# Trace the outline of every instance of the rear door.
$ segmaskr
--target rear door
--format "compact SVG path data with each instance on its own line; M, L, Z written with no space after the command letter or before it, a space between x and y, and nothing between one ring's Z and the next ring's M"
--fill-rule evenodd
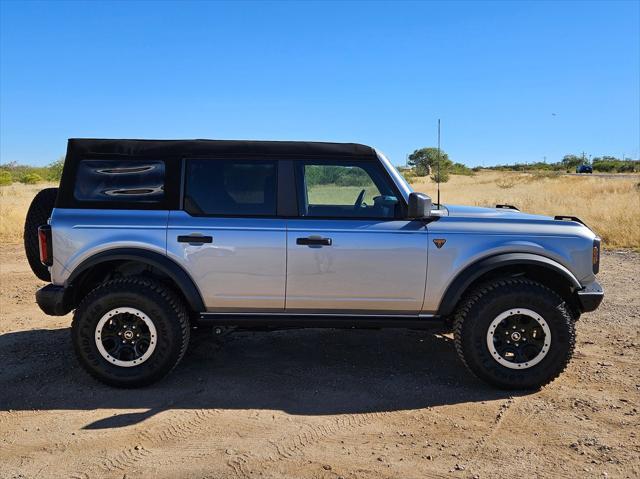
M287 280L286 311L331 314L388 314L417 315L421 309L424 297L427 262L427 230L423 222L404 220L404 201L386 172L376 160L295 161L299 216L288 221Z
M277 217L277 187L278 161L263 159L184 159L182 210L170 212L167 236L167 254L190 274L200 291L208 311L278 312L284 310L286 273L286 226L284 220Z

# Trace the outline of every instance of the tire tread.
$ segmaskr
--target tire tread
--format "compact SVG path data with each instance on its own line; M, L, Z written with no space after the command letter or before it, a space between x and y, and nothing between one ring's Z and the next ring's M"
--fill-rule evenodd
M81 360L80 362L84 369L94 378L118 387L127 388L134 388L154 382L169 374L180 362L187 351L190 335L190 324L188 311L184 303L180 298L177 293L162 283L145 277L134 276L110 280L98 285L83 298L75 312L72 322L72 330L76 328L84 315L85 310L103 295L122 288L129 292L138 292L138 294L145 294L151 291L161 296L168 304L178 322L180 330L180 349L177 358L171 368L150 379L138 384L132 383L118 383L106 381L103 377ZM74 347L78 356L82 358L78 346L74 340Z
M24 250L30 267L35 275L40 279L44 281L52 281L48 267L42 264L40 260L39 247L37 228L46 223L50 216L54 207L58 192L58 188L45 188L37 193L33 199L30 205L26 215L23 233Z
M563 362L557 368L553 375L547 377L541 386L549 383L557 378L567 367L574 353L576 340L575 325L575 320L566 303L559 294L539 282L524 278L504 278L487 282L480 285L464 297L454 314L453 330L455 350L459 358L468 370L475 376L483 380L488 380L479 375L470 365L465 354L463 344L463 328L465 323L470 320L470 313L473 307L490 293L498 289L506 289L520 285L540 288L557 300L557 308L568 323L569 343L569 350ZM520 389L518 385L511 386L504 384L495 384L505 389Z

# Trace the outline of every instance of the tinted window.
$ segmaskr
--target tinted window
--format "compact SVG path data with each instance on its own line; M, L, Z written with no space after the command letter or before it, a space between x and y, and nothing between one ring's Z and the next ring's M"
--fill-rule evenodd
M396 195L387 178L380 170L376 164L364 162L342 162L338 164L305 162L298 165L299 175L303 178L301 196L304 200L301 209L301 215L320 217L392 218L396 216L398 201Z
M165 166L163 161L127 160L82 160L79 164L75 183L74 194L75 198L80 201L95 201L158 202L164 198L164 192Z
M188 160L186 168L186 183L184 204L186 212L195 215L268 216L276 216L276 162L268 161L212 160Z

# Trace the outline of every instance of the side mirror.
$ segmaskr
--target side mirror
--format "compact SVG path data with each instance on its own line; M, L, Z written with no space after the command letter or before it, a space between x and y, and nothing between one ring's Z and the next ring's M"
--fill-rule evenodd
M431 216L432 201L430 197L423 193L413 192L409 194L408 203L408 215L407 215L409 219L416 219L425 218Z

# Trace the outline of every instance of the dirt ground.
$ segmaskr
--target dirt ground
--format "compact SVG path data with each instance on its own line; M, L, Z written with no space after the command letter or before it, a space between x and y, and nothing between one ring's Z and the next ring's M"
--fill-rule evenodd
M640 254L627 251L607 252L603 257L600 277L608 294L600 309L579 319L577 352L567 372L538 393L515 395L495 390L470 376L457 359L450 338L437 332L396 330L366 331L307 330L264 333L235 333L215 342L203 333L196 336L184 361L168 378L153 387L131 391L116 390L95 382L80 369L73 355L69 334L70 317L54 318L43 315L34 303L34 291L41 285L30 272L19 245L0 246L0 478L45 477L274 478L575 477L640 477Z

